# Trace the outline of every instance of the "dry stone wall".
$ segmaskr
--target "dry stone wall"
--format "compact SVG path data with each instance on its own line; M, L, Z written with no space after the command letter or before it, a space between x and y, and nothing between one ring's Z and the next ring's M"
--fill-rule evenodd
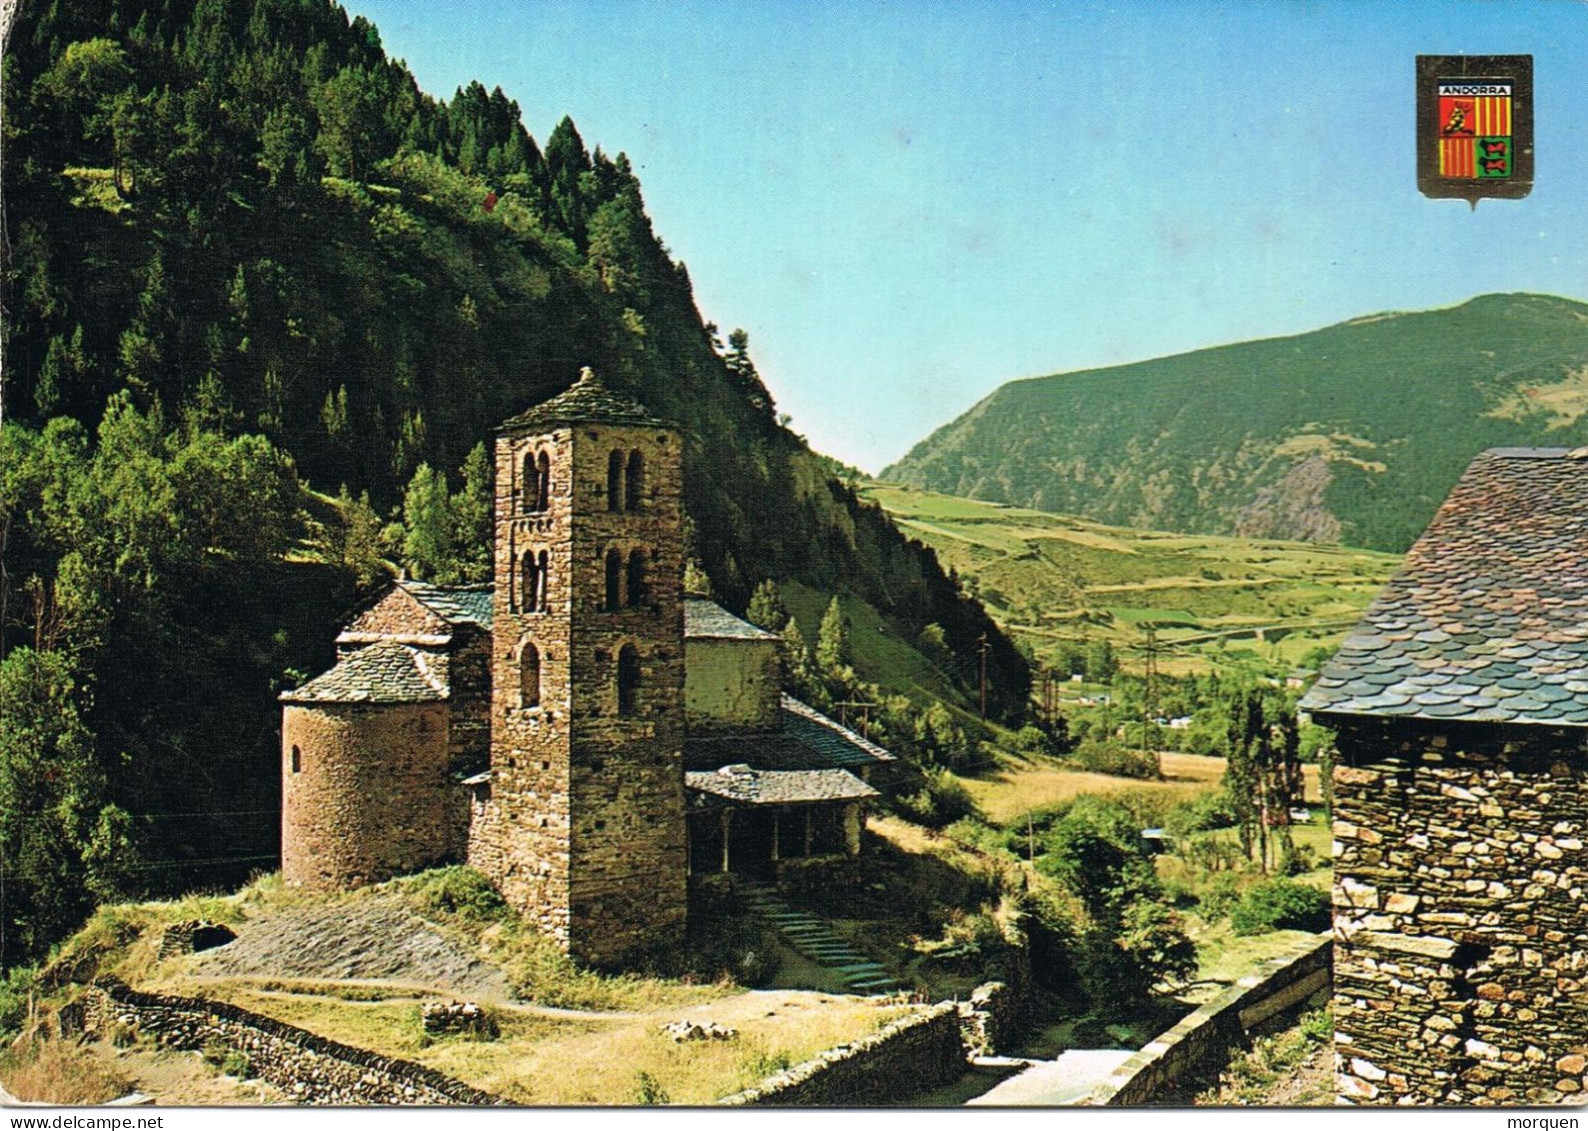
M105 981L90 987L84 1000L84 1025L90 1033L107 1034L114 1025L130 1027L168 1047L193 1051L217 1043L246 1055L252 1072L307 1105L501 1105L508 1101L421 1065L387 1057L336 1042L228 1003L134 991L119 982Z
M1265 1031L1309 1004L1323 1004L1328 1000L1333 952L1332 940L1327 935L1303 940L1189 1015L1134 1054L1090 1094L1084 1102L1089 1105L1124 1106L1179 1102L1186 1083L1225 1066L1231 1050L1248 1044L1251 1034Z
M763 1080L756 1086L718 1101L729 1106L882 1106L901 1103L950 1081L965 1069L966 1055L961 1036L959 1005L947 1001L891 1023L868 1037L824 1051L816 1057Z
M1341 727L1340 746L1345 761L1335 772L1335 883L1337 1079L1342 1097L1356 1103L1411 1104L1580 1102L1588 1080L1588 778L1580 733L1474 727L1442 733L1409 725L1371 728L1365 723Z

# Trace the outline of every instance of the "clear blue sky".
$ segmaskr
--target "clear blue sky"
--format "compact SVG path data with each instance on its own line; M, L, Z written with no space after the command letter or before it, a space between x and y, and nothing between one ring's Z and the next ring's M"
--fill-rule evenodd
M1370 312L1449 305L1481 292L1525 290L1588 298L1588 5L1578 0L1449 0L1443 3L1062 3L895 0L687 2L351 0L430 93L444 97L475 77L517 100L537 141L569 113L589 145L631 156L659 234L689 267L703 316L750 332L752 353L781 407L818 449L875 471L1005 381L1309 329ZM1526 201L1426 201L1414 188L1414 58L1418 53L1535 55L1537 184Z

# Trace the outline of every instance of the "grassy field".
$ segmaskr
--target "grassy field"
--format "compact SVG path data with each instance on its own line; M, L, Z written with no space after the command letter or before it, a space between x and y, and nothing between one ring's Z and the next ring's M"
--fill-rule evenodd
M1011 765L980 775L959 778L988 820L1000 825L1029 810L1067 801L1085 793L1106 796L1129 792L1163 795L1171 801L1183 801L1219 787L1226 765L1223 758L1164 751L1159 757L1164 776L1162 781L1142 781L1057 767ZM1303 766L1307 801L1314 802L1320 797L1316 765Z
M996 619L1042 659L1063 643L1107 639L1130 665L1149 625L1157 629L1161 670L1181 674L1245 660L1281 667L1297 665L1312 648L1334 648L1400 562L1399 556L1310 543L1179 534L1111 527L1080 518L958 498L873 482L862 493L888 511L903 530L933 547L943 564L953 567Z

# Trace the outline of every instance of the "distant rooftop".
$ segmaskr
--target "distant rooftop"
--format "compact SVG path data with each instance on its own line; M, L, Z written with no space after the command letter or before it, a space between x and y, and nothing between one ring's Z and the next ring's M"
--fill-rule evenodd
M730 613L715 602L701 598L684 598L685 636L691 639L731 639L776 640L777 636Z
M690 771L684 775L691 809L719 808L726 804L769 805L858 800L879 796L878 792L847 771L839 769L802 770L790 771L753 769L742 765L732 765L709 771Z
M350 653L340 659L332 668L295 689L282 692L279 698L288 703L404 703L439 701L449 697L445 658L396 642L382 641Z
M1496 447L1473 460L1403 564L1299 704L1315 713L1588 726L1588 457L1588 449Z
M722 766L743 763L776 770L854 769L897 760L890 752L788 695L782 695L778 730L722 735L699 735L686 737L684 757L686 770L714 770Z
M667 422L655 417L643 406L628 396L612 390L587 366L577 381L565 391L503 422L500 426L501 431L517 431L546 428L574 422L597 422L651 426L674 427Z
M427 582L404 579L395 583L451 625L467 625L489 630L493 623L493 587L489 584L462 586L440 586Z

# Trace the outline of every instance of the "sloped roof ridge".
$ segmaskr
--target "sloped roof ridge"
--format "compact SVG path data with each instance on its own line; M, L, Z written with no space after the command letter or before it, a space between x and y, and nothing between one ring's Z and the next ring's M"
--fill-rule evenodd
M599 422L669 427L675 426L655 416L637 401L608 387L590 367L584 367L577 381L567 389L545 401L503 422L498 429L504 431L516 431L574 422Z
M394 641L380 641L342 656L331 668L296 688L281 692L279 699L284 702L401 703L440 701L450 697L446 658Z

